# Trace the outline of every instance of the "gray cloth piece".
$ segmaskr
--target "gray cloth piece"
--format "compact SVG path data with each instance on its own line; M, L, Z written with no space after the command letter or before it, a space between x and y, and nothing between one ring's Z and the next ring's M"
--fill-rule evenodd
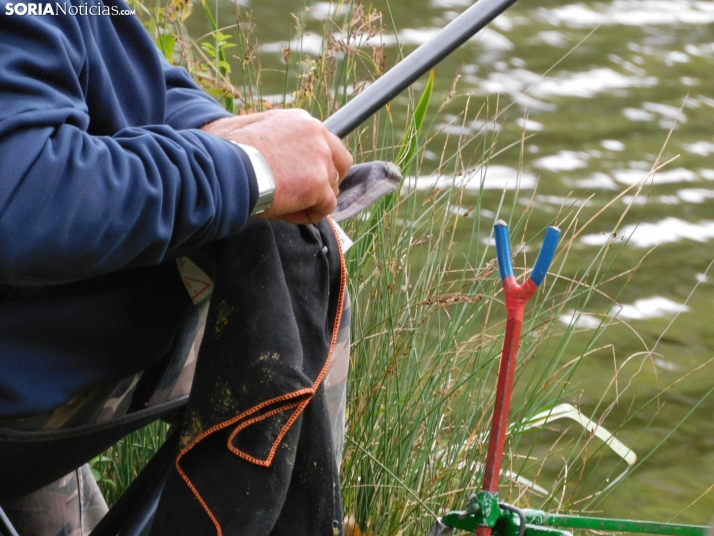
M353 165L340 185L340 191L337 201L337 207L330 217L337 222L342 221L359 213L372 206L377 200L394 191L399 187L402 181L402 176L398 167L392 163L380 161Z

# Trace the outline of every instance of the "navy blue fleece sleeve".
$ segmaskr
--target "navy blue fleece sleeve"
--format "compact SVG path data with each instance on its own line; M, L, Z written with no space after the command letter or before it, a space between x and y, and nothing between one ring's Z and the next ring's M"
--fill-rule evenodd
M161 59L167 91L166 96L166 103L165 122L174 129L182 129L200 128L206 124L221 118L231 115L212 98L195 84L186 70L180 67L172 66L162 57Z
M6 0L0 0L0 281L18 284L46 284L81 279L128 267L153 264L211 241L239 231L250 213L250 180L241 155L232 144L197 130L179 130L218 118L223 114L209 98L203 104L172 81L179 73L170 69L166 75L171 87L150 87L166 111L163 124L129 126L107 135L90 134L96 120L87 107L88 95L108 95L115 90L112 79L97 76L101 52L87 46L87 18L67 16L4 16ZM127 49L112 50L113 61L131 64L134 44L128 42ZM127 114L155 105L137 100L136 105L112 113ZM125 81L139 88L150 85L135 68L134 79ZM189 102L197 103L191 125L188 119ZM109 18L101 22L111 31Z

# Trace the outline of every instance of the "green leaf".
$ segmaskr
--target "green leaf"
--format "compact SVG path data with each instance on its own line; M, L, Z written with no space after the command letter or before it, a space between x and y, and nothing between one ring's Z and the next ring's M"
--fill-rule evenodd
M202 42L200 45L203 50L213 59L215 59L216 55L216 53L215 48L213 44L209 42Z
M222 60L220 61L219 62L219 66L223 75L224 74L230 73L231 69L230 65L227 61L223 60Z
M212 87L205 90L210 95L218 100L218 99L222 98L225 94L224 90L218 87Z
M98 482L102 480L102 476L100 472L96 469L93 467L91 467L91 471L93 476L96 482L97 481Z
M176 42L176 38L172 35L168 33L160 33L156 42L167 60L171 60L173 56L175 48Z
M202 0L202 4L214 36L215 41L215 45L207 42L201 43L201 47L214 59L218 59L217 71L224 76L230 73L230 69L225 52L225 50L238 46L229 42L230 36L219 31L214 17L206 1Z
M396 164L402 169L406 169L417 154L418 142L432 96L435 78L434 70L431 70L427 84L416 107L411 121L407 129L399 151Z

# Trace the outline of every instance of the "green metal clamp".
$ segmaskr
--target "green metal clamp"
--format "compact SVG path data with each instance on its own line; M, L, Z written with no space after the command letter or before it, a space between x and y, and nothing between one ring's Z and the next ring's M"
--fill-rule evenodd
M451 512L445 515L441 520L444 525L463 530L474 531L477 526L482 526L495 527L497 522L503 517L503 513L500 508L497 494L481 490L469 498L465 511L455 512Z

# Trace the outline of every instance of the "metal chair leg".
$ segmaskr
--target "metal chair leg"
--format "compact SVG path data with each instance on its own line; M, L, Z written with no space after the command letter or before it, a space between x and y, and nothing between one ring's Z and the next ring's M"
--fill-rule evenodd
M0 535L5 536L19 536L12 524L4 512L2 508L0 508Z
M152 484L151 488L147 492L141 504L131 514L117 536L148 536L168 475L169 466L165 468L161 477Z

